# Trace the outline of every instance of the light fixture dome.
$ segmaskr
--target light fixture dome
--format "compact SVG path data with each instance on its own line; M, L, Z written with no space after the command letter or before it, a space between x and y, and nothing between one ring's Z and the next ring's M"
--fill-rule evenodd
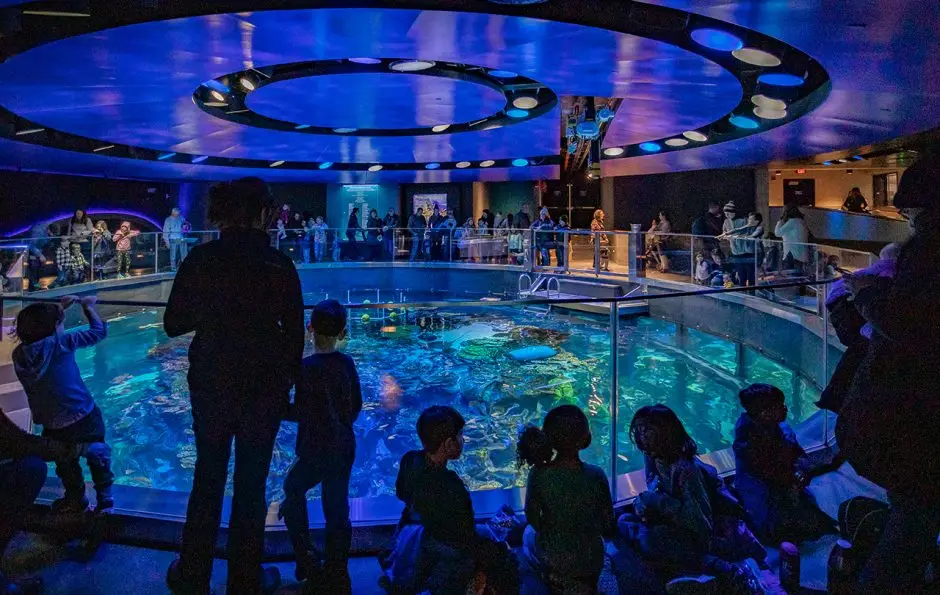
M396 61L389 66L390 69L397 72L418 72L432 68L437 64L433 61L419 60L409 60L405 61Z
M443 132L449 129L451 125L449 124L440 124L442 125L437 125L432 127L432 132L439 133Z
M705 142L709 139L707 136L699 132L695 131L687 131L683 132L683 136L687 139L697 142Z
M377 172L382 170L384 166L376 164L369 167L368 170L370 172Z
M513 100L513 106L520 109L527 110L533 109L539 105L538 99L532 96L525 95L517 97Z
M604 155L611 157L616 157L622 155L626 150L622 147L611 147L604 150Z
M779 66L782 62L778 57L765 51L749 47L733 50L732 55L739 60L750 65L765 67L774 67Z
M464 169L467 168L471 166L471 162L467 161L462 161L457 163L456 164L456 168L460 169Z
M787 103L784 101L779 99L775 99L762 94L752 96L751 101L754 105L773 110L787 110Z
M480 167L485 168L491 167L495 164L495 160L485 160L480 163Z
M673 138L665 141L666 146L676 147L685 146L689 144L688 140L684 138Z

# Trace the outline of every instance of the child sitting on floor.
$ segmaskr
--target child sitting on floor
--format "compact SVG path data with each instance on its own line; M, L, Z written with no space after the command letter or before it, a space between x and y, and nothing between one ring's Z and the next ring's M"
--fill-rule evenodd
M739 398L744 411L737 421L733 446L736 464L735 487L759 535L776 543L783 541L798 542L816 538L828 529L832 529L832 523L818 508L811 494L805 489L810 480L810 463L796 439L794 432L786 422L787 409L783 392L779 388L765 384L754 384L740 391Z
M60 304L38 303L27 306L16 316L16 334L20 342L13 352L14 369L25 391L34 420L43 427L43 436L59 442L75 444L105 442L105 426L101 412L83 381L75 357L75 350L93 346L106 337L106 325L95 309L96 298L92 296L81 297L65 296ZM52 511L63 514L83 513L88 507L82 470L77 459L56 462L56 472L65 490L65 496L53 502ZM97 495L96 514L112 510L114 503L111 492L114 477L107 459L87 459ZM64 331L65 309L79 302L89 323L89 329Z
M519 461L533 466L527 481L525 511L528 524L524 538L526 554L533 560L552 589L564 593L575 592L594 593L604 564L604 537L615 534L614 514L608 480L603 470L580 461L579 452L590 445L592 439L586 415L576 406L565 405L552 409L545 418L543 428L529 426L522 431L517 448Z
M696 458L697 447L674 412L663 404L640 408L634 416L630 428L631 438L645 458L647 491L639 494L634 503L635 515L624 515L619 521L620 530L645 558L663 566L668 579L677 575L706 573L716 578L725 593L762 593L759 582L746 564L732 564L752 557L762 562L766 553L741 520L744 512L724 486L715 469Z
M345 308L335 300L320 301L313 310L308 328L313 335L315 353L303 360L294 398L294 410L298 423L296 450L297 457L284 482L285 499L281 504L279 514L284 521L291 539L297 563L296 573L298 580L310 580L320 573L319 562L310 553L309 523L306 502L306 492L322 483L321 499L326 523L326 542L322 581L329 593L351 593L348 563L351 540L348 494L352 467L355 457L355 437L352 426L362 409L362 397L359 377L353 359L337 350L337 343L346 337L347 313Z
M409 511L413 511L423 527L418 558L421 569L414 572L421 589L436 593L463 593L471 580L483 583L497 595L518 594L518 576L515 562L505 545L477 532L470 494L460 477L448 467L448 462L459 458L463 450L464 441L462 433L465 422L462 416L451 407L435 406L427 409L419 416L416 429L424 450L407 452L400 461L395 491ZM391 557L401 558L403 553L397 550Z

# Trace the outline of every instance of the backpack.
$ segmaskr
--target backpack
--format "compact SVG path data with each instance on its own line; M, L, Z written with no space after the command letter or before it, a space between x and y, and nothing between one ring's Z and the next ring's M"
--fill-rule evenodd
M852 543L854 552L858 559L865 560L871 554L881 537L890 508L888 504L878 500L862 496L856 496L840 504L838 512L838 521L840 533L842 537Z

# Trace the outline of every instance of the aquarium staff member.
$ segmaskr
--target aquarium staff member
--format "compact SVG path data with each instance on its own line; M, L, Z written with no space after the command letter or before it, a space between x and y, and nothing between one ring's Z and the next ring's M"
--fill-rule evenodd
M232 444L235 443L235 482L228 536L228 594L233 595L254 595L275 590L281 580L276 568L261 570L266 508L265 489L277 431L289 404L289 393L302 358L304 338L302 291L296 268L288 256L272 247L265 231L272 208L266 185L258 178L245 178L213 187L210 193L209 218L221 228L220 239L195 247L180 266L164 316L164 329L171 338L196 331L189 352L189 382L197 458L179 557L171 566L166 582L174 592L208 592Z
M0 560L16 532L21 528L29 509L38 496L47 475L46 460L63 461L74 460L80 456L106 458L110 457L110 448L104 443L68 444L29 434L19 427L0 409ZM42 582L38 577L14 582L0 571L0 595L15 594L36 594L42 591Z

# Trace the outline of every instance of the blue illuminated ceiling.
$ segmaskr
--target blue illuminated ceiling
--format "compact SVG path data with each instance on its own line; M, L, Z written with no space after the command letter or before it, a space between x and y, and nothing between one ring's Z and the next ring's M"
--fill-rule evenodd
M199 16L118 27L43 44L0 64L0 104L23 118L61 131L112 143L211 158L198 165L107 156L108 149L91 155L0 139L0 166L97 175L160 178L224 178L251 173L273 180L417 180L421 181L521 179L557 175L555 165L478 169L478 161L558 155L561 141L558 108L536 118L481 132L404 137L307 135L263 129L214 118L192 103L192 93L204 81L247 68L300 61L392 56L473 65L519 73L543 83L558 95L608 96L625 99L604 142L607 148L657 141L664 150L652 155L604 160L606 175L736 165L832 150L936 126L940 121L936 83L903 76L891 80L886 73L899 65L904 40L914 41L917 54L936 47L937 40L894 22L886 29L894 41L873 40L883 52L865 55L865 68L845 55L872 35L852 36L813 25L811 34L794 30L817 17L831 21L818 2L657 2L741 25L793 44L818 60L833 79L832 95L820 108L784 126L764 132L773 123L762 120L756 135L699 148L664 144L663 140L727 117L742 103L742 86L733 74L712 60L667 43L593 27L518 16L554 14L544 6L512 9L480 1L397 2L396 4L510 13L514 15L370 8L310 9ZM332 74L271 84L249 95L248 106L266 116L324 126L402 128L465 121L501 110L505 101L499 92L466 81L440 79L414 74ZM291 162L412 163L423 171L384 169L378 173L291 169ZM611 0L592 12L593 24L616 23L617 12L630 3ZM277 168L242 168L210 165L219 159L289 162ZM846 107L848 88L866 101ZM473 168L447 170L447 164L467 160ZM552 5L584 6L585 2L553 0ZM784 15L784 6L794 5L794 25ZM911 2L875 0L902 9ZM427 162L445 164L440 170L424 171ZM225 5L235 11L251 3L232 2ZM291 6L332 4L323 2L290 2ZM730 43L717 35L715 44Z

